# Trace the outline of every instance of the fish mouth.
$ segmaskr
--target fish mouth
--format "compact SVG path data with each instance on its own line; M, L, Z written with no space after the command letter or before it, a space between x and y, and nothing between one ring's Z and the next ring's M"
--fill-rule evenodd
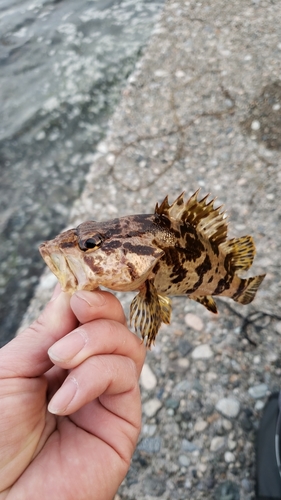
M40 245L39 250L42 257L50 269L57 278L61 285L63 291L74 293L73 292L77 289L78 283L77 279L73 271L69 265L68 261L63 253L57 248L50 248L49 242L45 242Z

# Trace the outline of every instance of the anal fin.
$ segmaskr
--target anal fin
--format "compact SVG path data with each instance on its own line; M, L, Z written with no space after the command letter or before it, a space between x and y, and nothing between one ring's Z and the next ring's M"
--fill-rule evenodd
M150 280L147 280L133 300L130 307L130 323L146 342L147 347L150 348L155 341L155 339L162 322L166 323L170 323L171 307L171 303L169 298L158 294L153 284Z
M196 301L201 304L205 306L211 312L216 314L217 312L217 307L215 301L212 296L203 296L195 297L191 295L190 294L189 298Z

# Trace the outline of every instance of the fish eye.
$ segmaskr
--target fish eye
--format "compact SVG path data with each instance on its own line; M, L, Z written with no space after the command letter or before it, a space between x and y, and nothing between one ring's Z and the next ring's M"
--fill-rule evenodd
M79 243L79 246L81 250L85 251L88 249L93 249L98 247L102 244L103 240L102 236L98 234L86 240Z

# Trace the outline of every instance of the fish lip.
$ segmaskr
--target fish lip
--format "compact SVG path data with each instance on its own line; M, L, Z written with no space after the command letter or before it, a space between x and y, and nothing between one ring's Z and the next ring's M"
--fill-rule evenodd
M70 267L65 255L60 248L51 249L48 241L43 243L39 247L39 251L43 259L46 263L50 269L57 278L61 285L63 291L76 291L78 284L77 278Z
M78 290L83 289L89 284L89 280L86 272L85 271L84 267L79 259L71 258L73 257L69 256L64 255L65 260L70 272L75 279L76 281L76 286Z

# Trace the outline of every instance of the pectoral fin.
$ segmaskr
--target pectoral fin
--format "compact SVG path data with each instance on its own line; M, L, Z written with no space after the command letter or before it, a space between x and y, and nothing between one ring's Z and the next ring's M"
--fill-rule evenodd
M156 289L151 281L147 280L141 288L139 293L133 300L130 307L130 323L146 342L148 349L154 342L162 321L165 323L170 323L171 307L170 298L160 295L158 295Z

